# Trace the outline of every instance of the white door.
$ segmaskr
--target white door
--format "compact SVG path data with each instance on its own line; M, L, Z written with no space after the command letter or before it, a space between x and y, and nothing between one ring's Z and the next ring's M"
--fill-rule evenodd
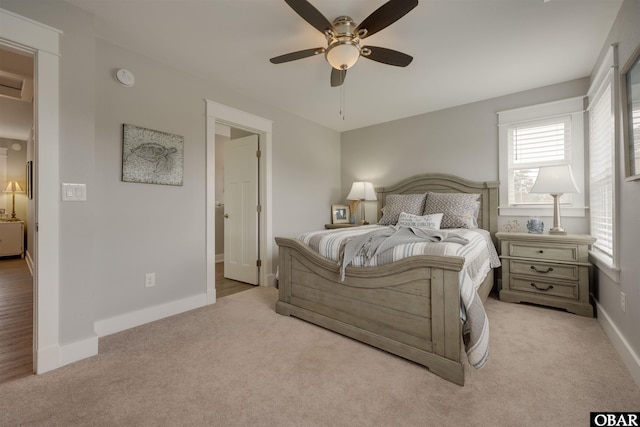
M258 163L258 134L225 142L224 151L224 202L225 206L224 221L224 276L230 279L256 285L258 284Z

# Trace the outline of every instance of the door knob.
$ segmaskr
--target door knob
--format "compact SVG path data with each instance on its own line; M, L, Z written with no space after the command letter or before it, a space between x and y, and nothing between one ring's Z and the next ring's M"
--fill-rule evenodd
M225 213L224 216L225 219L230 217L229 216L229 215Z

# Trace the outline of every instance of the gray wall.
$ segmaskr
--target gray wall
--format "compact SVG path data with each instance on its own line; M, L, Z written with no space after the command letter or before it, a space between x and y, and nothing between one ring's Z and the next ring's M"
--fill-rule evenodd
M346 197L352 182L358 180L370 180L376 186L390 185L412 175L427 172L452 174L479 181L499 181L497 112L586 94L589 81L586 77L581 79L420 115L342 133L341 159L342 163L342 198ZM584 218L563 218L563 225L573 233L587 232L588 223ZM376 217L376 203L369 203L367 207L367 219ZM517 217L501 218L501 223ZM542 217L550 224L553 219Z
M298 231L321 227L327 220L330 205L340 193L340 135L336 132L235 93L214 81L203 81L96 38L93 17L63 1L35 0L0 0L0 7L61 30L60 125L60 182L87 183L88 202L60 203L60 341L62 345L94 337L94 321L205 293L205 98L275 121L273 127L273 236L294 234ZM185 143L184 186L178 187L120 182L122 122L183 135ZM113 70L120 67L128 68L136 74L136 84L132 89L119 86L113 79ZM156 272L157 287L144 289L145 272Z

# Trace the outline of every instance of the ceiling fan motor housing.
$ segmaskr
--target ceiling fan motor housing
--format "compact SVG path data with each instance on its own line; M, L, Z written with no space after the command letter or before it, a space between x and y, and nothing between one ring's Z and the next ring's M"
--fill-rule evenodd
M347 16L340 16L333 21L334 30L327 30L326 34L327 38L328 46L325 52L325 58L333 68L340 70L346 70L352 67L357 61L361 53L361 49L359 43L359 37L355 32L357 27L352 19Z

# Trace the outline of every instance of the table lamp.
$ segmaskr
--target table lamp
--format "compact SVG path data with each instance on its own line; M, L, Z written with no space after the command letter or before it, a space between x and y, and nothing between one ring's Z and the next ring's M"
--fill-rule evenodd
M371 182L354 182L350 191L347 197L347 200L357 201L361 203L361 209L362 225L370 224L365 219L364 203L363 205L361 202L366 201L372 201L377 200L376 192Z
M554 212L553 227L549 230L549 234L554 234L567 235L566 230L561 226L559 197L566 193L578 193L580 192L575 182L570 165L563 165L561 166L546 166L540 167L537 178L529 193L548 193L554 198Z
M18 220L20 219L16 218L15 207L15 193L18 192L22 192L24 191L17 181L9 181L5 189L4 188L4 192L8 193L12 193L12 213L11 218L7 220L10 221L20 221Z

